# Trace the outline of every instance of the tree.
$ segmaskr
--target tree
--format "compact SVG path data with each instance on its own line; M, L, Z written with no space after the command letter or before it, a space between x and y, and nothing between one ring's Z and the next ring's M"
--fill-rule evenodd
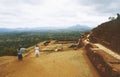
M115 17L109 17L108 19L111 21L115 20Z
M117 19L120 19L120 14L118 12L117 15Z

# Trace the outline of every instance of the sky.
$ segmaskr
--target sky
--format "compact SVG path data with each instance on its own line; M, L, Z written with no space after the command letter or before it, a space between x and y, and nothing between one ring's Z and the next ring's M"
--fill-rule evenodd
M91 27L95 27L104 22L108 21L108 19L110 16L115 17L117 13L120 13L120 0L0 0L0 28L25 28L42 27L67 27L78 24L83 25L89 26Z

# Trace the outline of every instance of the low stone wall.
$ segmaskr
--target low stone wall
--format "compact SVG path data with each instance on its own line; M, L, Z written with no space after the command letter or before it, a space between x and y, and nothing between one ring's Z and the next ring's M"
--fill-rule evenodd
M85 47L86 51L86 53L88 56L90 60L95 67L98 71L102 77L120 77L120 61L115 59L115 58L110 55L106 53L102 50L101 50L92 44L89 43L89 45L88 43Z

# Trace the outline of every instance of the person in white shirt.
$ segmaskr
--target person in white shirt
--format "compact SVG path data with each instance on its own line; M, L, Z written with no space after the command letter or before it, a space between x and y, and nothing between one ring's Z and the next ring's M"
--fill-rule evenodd
M40 53L38 45L36 45L35 49L35 53L36 57L38 57Z

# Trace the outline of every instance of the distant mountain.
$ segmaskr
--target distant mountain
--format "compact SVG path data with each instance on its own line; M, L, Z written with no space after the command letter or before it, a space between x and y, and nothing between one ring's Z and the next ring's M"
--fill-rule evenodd
M9 32L13 31L13 29L5 28L0 28L0 32Z
M66 29L71 30L77 30L82 31L91 30L93 28L90 27L77 24L77 25L72 26Z
M67 28L57 27L43 27L29 28L17 28L13 29L7 28L0 28L0 32L11 32L15 31L16 32L20 32L33 31L84 31L88 30L86 31L91 30L91 28L87 26L75 25Z
M44 31L55 30L60 29L62 28L50 27L38 27L34 28L13 28L15 29L7 28L0 28L0 33L7 32L23 32L36 31Z

